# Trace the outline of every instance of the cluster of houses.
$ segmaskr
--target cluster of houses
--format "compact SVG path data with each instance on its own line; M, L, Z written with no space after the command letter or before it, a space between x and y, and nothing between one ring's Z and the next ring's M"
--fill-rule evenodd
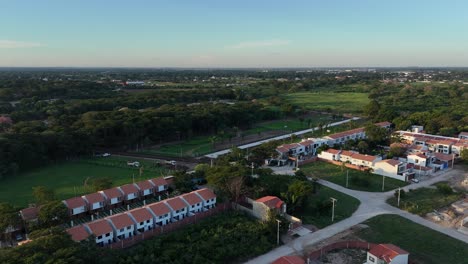
M207 211L215 207L216 203L216 195L209 189L205 188L168 199L146 205L142 207L131 210L70 228L67 231L71 236L73 240L78 242L94 236L96 244L102 246L135 236L134 235L148 231L157 227L161 227L170 223L179 221L187 217L193 216L197 213Z
M332 146L336 144L343 144L349 140L356 140L365 139L366 137L365 129L362 127L354 129L329 135L321 138L310 138L304 139L298 143L284 144L277 147L276 150L278 154L277 160L279 165L284 165L290 160L303 159L309 157L316 156L319 148L324 145ZM374 125L385 128L390 129L392 123L388 122L381 122Z
M99 211L112 209L123 205L132 203L139 200L144 200L148 198L168 193L168 181L164 178L160 177L142 181L135 183L112 188L89 194L64 200L63 202L68 209L70 217L78 217L86 213L93 214Z

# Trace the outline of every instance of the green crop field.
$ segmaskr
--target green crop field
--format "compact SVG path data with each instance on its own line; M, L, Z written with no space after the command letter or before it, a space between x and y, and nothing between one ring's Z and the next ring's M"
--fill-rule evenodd
M307 176L317 177L334 183L346 187L346 178L347 170L349 171L348 184L348 188L361 191L378 192L382 192L382 183L383 181L382 176L375 174L371 174L361 171L351 169L343 168L340 166L320 161L307 164L301 167L300 169L305 172ZM408 185L408 183L387 177L385 177L385 191L396 189L396 188Z
M362 223L369 227L357 232L357 236L371 243L390 243L396 245L410 253L409 256L415 263L438 264L443 263L456 263L458 264L467 263L468 247L465 243L428 228L396 215L379 215Z
M284 95L283 97L285 100L293 105L299 106L309 110L322 111L331 111L341 113L363 113L363 108L369 101L367 93L355 93L345 92L341 93L325 92L299 92L297 93L292 93Z
M0 202L8 202L16 206L25 207L30 203L34 202L32 195L32 187L37 186L45 186L55 191L57 198L64 199L83 194L93 192L89 185L85 187L85 181L89 183L92 179L102 177L109 177L112 181L113 185L117 186L132 182L135 174L135 181L166 175L170 172L163 168L156 166L153 162L138 160L143 167L142 175L139 177L139 169L130 167L126 165L127 159L115 157L100 157L60 163L55 165L51 165L14 176L8 177L0 182Z

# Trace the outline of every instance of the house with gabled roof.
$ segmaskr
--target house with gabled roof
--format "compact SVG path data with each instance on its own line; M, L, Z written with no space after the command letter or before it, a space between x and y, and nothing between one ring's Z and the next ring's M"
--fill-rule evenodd
M197 195L195 193L191 192L192 193L187 193L180 196L179 197L186 202L186 203L189 207L188 206L188 211L189 215L191 215L195 213L200 212L203 210L203 202L201 198Z
M379 244L371 247L367 254L367 258L365 264L408 264L408 260L409 254L408 252L392 244Z
M40 205L39 207L33 206L34 207L30 207L20 210L19 212L21 217L23 221L28 222L37 222L38 220L39 213L40 209Z
M406 177L405 173L407 170L407 164L404 162L398 160L392 159L384 159L386 160L377 161L374 166L373 169L373 173L393 178L404 181L407 181L407 177Z
M429 164L429 160L430 158L423 154L417 153L419 154L411 154L407 156L407 161L409 164L413 164L421 166L426 166Z
M157 193L163 193L167 192L168 188L168 182L162 177L157 177L159 178L154 178L150 180L149 181L153 184L154 188L154 192Z
M139 192L139 197L143 199L145 199L153 195L154 193L154 187L152 183L148 180L143 180L145 181L141 181L134 184L138 188Z
M85 229L87 226L87 228L93 236L94 234L96 244L102 246L112 243L114 240L114 232L112 227L109 222L105 219L100 219L95 221L85 224Z
M203 208L205 211L209 209L214 208L216 204L216 196L213 191L207 188L204 188L199 190L193 191L193 192L201 198L203 202Z
M275 260L272 264L304 264L306 263L304 259L298 256L283 256Z
M114 234L115 237L120 240L121 239L125 239L133 236L134 235L135 225L136 224L129 215L125 213L120 213L122 214L118 214L107 217L106 219L112 227Z
M123 199L123 194L119 188L115 187L114 188L106 189L108 190L99 191L99 193L103 194L106 198L107 203L106 204L108 208L114 208L122 205Z
M87 210L87 204L85 200L81 197L75 197L62 201L68 209L69 214L70 216L74 216L82 214L86 212Z
M124 203L130 203L137 199L139 194L139 189L133 184L128 184L118 187L123 194L123 199Z
M153 216L150 212L146 207L141 207L143 208L139 208L131 210L127 212L126 212L132 219L136 224L136 230L139 232L144 232L152 229L154 225L154 221Z
M78 225L68 229L65 231L72 237L70 238L76 242L80 242L89 238L91 234L90 233L86 226L82 225Z
M252 201L252 212L254 216L258 218L263 220L267 220L269 216L270 211L273 211L279 214L285 214L286 212L286 203L282 201L282 200L275 196L266 196L258 199L254 201Z
M106 204L106 200L105 196L101 193L97 192L98 193L93 193L82 196L82 197L86 202L88 205L88 211L91 212L103 209L104 208Z
M172 221L176 221L184 219L187 215L188 213L188 208L189 206L179 197L175 197L173 198L167 199L163 201L171 210L171 215Z
M162 226L167 224L170 222L171 218L171 208L162 201L160 202L153 203L147 206L148 209L152 215L154 219L154 224L158 226Z

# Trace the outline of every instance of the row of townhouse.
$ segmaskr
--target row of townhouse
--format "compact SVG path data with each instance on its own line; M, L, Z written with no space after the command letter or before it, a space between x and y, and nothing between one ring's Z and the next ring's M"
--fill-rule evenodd
M458 157L464 149L468 149L468 139L464 137L464 133L460 133L458 138L427 134L419 132L398 131L394 133L399 136L402 140L404 142L408 144L417 146L426 147L429 151L437 153L450 154L454 154Z
M158 195L166 193L168 189L168 183L165 178L155 178L138 182L133 184L128 184L121 186L112 188L94 193L68 199L63 201L69 211L69 215L72 217L81 215L87 213L91 214L106 209L110 209L121 206L124 204L129 204L137 200L143 200Z
M281 145L276 148L278 155L278 160L286 160L290 157L299 158L306 156L313 156L317 155L317 149L324 145L332 146L336 144L343 144L347 141L352 140L356 140L365 139L366 136L364 128L357 128L354 129L329 135L321 138L311 138L305 139L298 143L294 143ZM390 129L392 123L388 122L381 122L374 125L385 128Z
M67 230L73 240L78 242L94 236L96 244L102 246L132 237L137 234L181 220L194 215L199 212L207 211L216 206L216 195L209 189L205 188L162 201L154 203L122 213L114 215L85 224L73 227Z

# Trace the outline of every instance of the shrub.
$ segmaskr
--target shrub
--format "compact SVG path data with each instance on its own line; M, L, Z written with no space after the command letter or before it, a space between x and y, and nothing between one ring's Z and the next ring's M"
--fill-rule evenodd
M439 183L441 184L437 184L437 188L439 192L445 195L449 195L453 193L453 190L448 184L444 183Z

